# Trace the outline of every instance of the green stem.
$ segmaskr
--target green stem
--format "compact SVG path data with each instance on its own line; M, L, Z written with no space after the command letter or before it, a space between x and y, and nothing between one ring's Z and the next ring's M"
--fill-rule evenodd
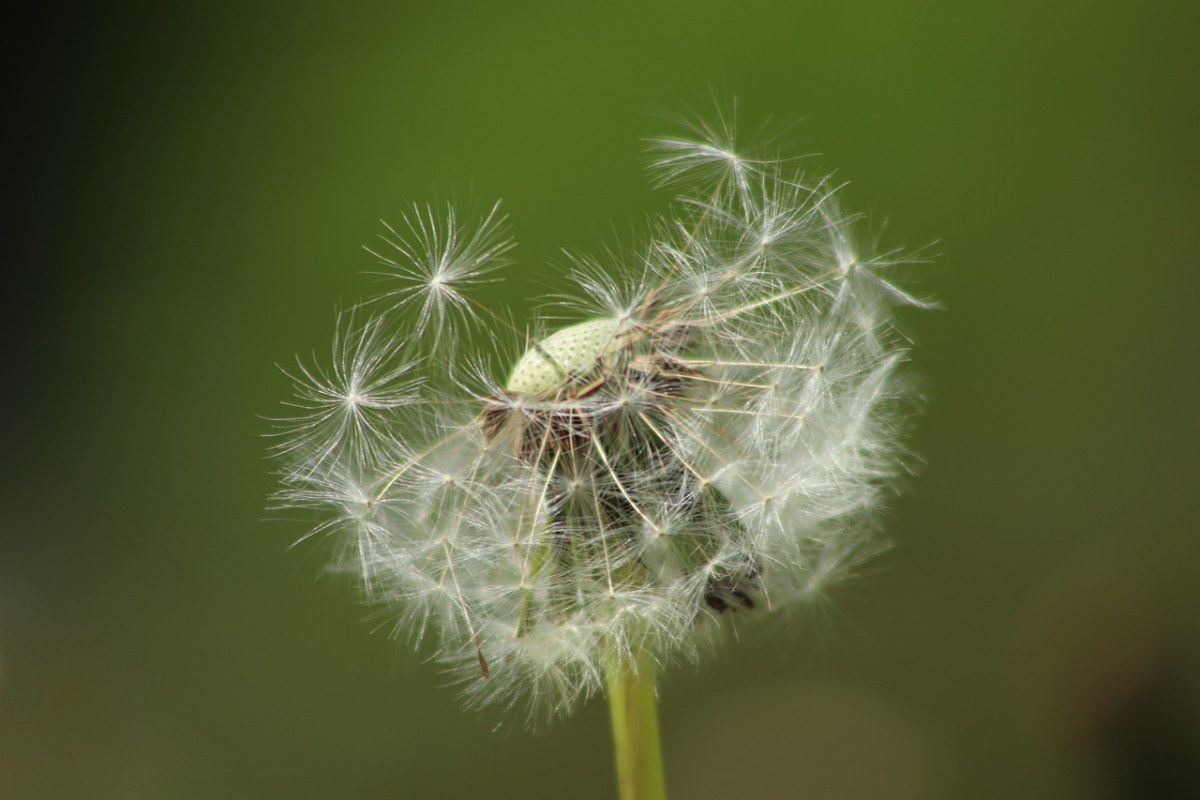
M645 653L632 660L617 657L610 665L607 673L608 696L612 725L620 800L662 800L666 798L655 689L655 661Z

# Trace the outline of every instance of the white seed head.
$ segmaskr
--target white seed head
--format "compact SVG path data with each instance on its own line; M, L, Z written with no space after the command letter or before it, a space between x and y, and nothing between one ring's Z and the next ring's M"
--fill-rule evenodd
M444 661L458 668L472 698L560 714L599 688L609 659L645 651L662 661L692 657L725 619L756 619L812 600L881 547L872 522L897 472L911 393L903 374L907 341L893 327L897 304L924 305L884 274L899 261L863 253L824 181L806 181L781 161L742 157L734 147L731 125L720 122L660 141L659 181L688 191L638 256L577 260L577 297L563 308L588 308L583 320L529 341L508 371L446 346L454 329L436 332L452 313L470 316L486 307L466 294L503 261L508 248L494 211L477 227L417 210L407 221L409 236L388 238L397 255L384 259L405 283L371 320L342 319L330 369L300 368L294 414L280 422L281 504L326 512L313 533L332 536L371 596L395 615L397 631L414 638L435 637Z

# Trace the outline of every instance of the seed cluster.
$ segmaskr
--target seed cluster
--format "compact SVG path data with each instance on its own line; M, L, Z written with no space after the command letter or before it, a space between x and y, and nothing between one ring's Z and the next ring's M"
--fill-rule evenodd
M476 699L497 699L535 711L564 712L599 686L606 663L646 651L660 660L691 656L724 619L758 617L812 599L880 548L872 519L900 464L900 439L911 394L900 372L907 346L892 324L896 305L920 303L889 279L895 261L861 254L826 182L808 183L784 162L738 156L724 127L696 125L684 136L659 140L655 174L661 185L682 188L682 201L645 248L610 265L580 259L574 272L577 322L544 335L528 335L506 379L446 351L459 337L451 324L482 307L468 294L510 249L495 211L474 229L416 210L382 259L399 283L374 317L345 319L329 369L300 366L295 414L281 423L282 504L321 509L316 533L333 535L373 598L395 615L398 632L435 638Z

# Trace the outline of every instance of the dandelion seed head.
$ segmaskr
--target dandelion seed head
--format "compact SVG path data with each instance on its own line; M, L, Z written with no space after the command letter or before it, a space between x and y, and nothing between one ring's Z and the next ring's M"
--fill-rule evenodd
M679 190L681 199L638 250L572 257L575 297L554 305L508 361L485 349L469 354L454 325L457 319L491 320L511 334L519 328L467 294L506 263L510 248L496 207L474 225L452 209L415 208L386 233L380 256L392 281L369 318L342 315L330 367L299 366L292 414L279 422L280 505L325 511L314 533L341 541L339 553L407 639L433 638L473 704L496 703L539 717L566 712L601 687L604 667L613 657L648 652L661 661L690 659L733 617L749 621L816 599L881 549L874 521L899 471L912 391L903 371L908 345L893 324L895 306L924 304L897 285L895 253L875 255L854 236L855 219L838 211L836 186L795 173L792 162L744 155L737 149L731 118L690 122L682 134L656 140L655 182Z

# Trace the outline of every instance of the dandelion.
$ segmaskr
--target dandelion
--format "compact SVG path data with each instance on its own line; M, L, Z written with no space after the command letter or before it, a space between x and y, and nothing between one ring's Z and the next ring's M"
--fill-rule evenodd
M469 703L521 708L532 720L566 712L602 690L610 696L622 798L663 797L654 693L655 672L663 665L693 658L733 618L750 621L811 601L881 548L873 520L902 463L900 443L911 395L902 373L908 346L893 324L896 306L924 304L894 283L896 259L859 252L852 219L838 212L836 187L798 175L792 161L740 156L730 124L720 120L653 143L657 182L682 194L642 249L607 260L576 258L571 277L577 290L517 339L512 357L454 346L458 321L495 322L506 336L518 331L470 292L507 261L510 245L497 207L476 226L464 225L455 212L415 208L375 252L393 281L364 318L358 313L341 317L331 367L298 366L294 412L280 423L281 505L320 509L316 534L332 536L371 598L394 617L398 634L436 641L440 658L464 684Z

